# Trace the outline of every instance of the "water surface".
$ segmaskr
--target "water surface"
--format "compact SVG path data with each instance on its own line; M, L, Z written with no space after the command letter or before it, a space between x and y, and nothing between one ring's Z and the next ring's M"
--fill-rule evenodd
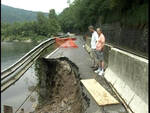
M24 77L23 75L14 85L13 85L3 92L1 94L1 112L3 113L3 105L13 106L13 112L15 112L19 107L31 93L35 86L37 82L37 78L35 75L35 69L33 64L26 73L25 71ZM1 42L1 70L3 70L8 67L14 63L20 58L37 45L36 43L31 43L13 42ZM24 108L25 112L30 112L34 110L34 106L37 102L37 99L36 92L33 92L30 98L23 104L22 108Z

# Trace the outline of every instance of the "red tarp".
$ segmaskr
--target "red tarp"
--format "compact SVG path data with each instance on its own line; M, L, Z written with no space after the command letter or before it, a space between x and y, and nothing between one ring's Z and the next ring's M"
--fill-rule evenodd
M57 46L64 48L77 48L79 47L75 44L74 40L76 40L76 38L66 37L68 38L58 38L56 37L55 39Z

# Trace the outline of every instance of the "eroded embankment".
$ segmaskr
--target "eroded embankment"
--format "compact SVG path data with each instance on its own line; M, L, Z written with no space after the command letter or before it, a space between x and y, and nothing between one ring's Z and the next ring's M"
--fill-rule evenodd
M84 93L82 92L82 88L80 84L80 80L78 71L78 67L66 57L61 57L63 58L53 59L47 59L41 58L36 65L36 74L38 77L38 90L37 92L39 96L38 100L39 102L36 108L36 113L83 113L88 106L87 102L87 98L86 98Z

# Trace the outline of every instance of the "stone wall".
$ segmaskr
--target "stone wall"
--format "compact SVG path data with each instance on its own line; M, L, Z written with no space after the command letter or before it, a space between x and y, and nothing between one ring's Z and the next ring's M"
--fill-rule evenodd
M122 48L126 49L135 53L138 55L142 56L146 56L147 58L148 54L148 29L149 28L145 27L141 29L129 27L124 27L122 26L118 23L112 23L114 24L110 24L100 25L96 27L101 27L102 31L104 34L106 38L106 42Z

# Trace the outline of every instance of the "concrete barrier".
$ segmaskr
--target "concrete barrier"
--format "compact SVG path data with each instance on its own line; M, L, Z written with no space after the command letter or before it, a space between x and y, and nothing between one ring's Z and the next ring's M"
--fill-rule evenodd
M109 50L108 67L105 72L105 78L110 82L120 95L125 101L132 110L133 112L138 113L148 113L148 60L134 55L129 53L115 48L111 48L110 52Z
M148 60L137 56L127 52L121 50L116 48L114 48L110 45L109 44L105 44L104 54L105 68L107 67L106 71L104 76L108 82L110 82L117 91L122 98L123 98L127 105L131 108L133 112L138 113L148 113ZM89 53L91 57L93 57L91 53L91 48L86 44L85 43L85 48Z
M108 60L109 56L109 51L111 50L112 46L108 44L105 44L104 51L104 62L105 62L104 64L105 70L108 66L109 58Z

